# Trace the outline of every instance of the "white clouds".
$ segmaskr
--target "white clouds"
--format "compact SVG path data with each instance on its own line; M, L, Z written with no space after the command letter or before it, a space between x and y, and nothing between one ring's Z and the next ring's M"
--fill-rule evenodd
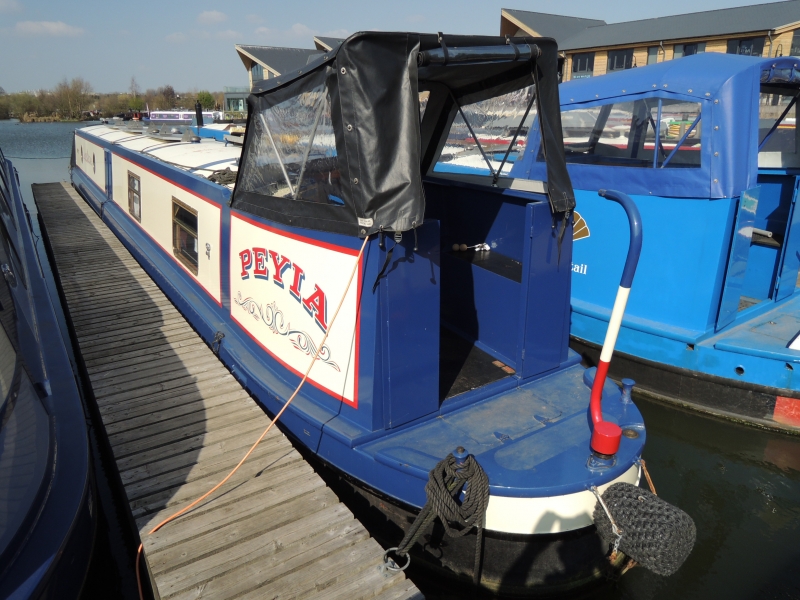
M224 22L229 18L223 12L215 11L205 11L199 14L197 18L197 22L203 24L214 24Z
M23 9L22 5L16 0L0 0L0 12L21 12Z
M60 21L56 22L48 21L21 21L16 24L15 30L18 34L29 35L38 35L77 37L83 34L84 30L78 27L72 26Z

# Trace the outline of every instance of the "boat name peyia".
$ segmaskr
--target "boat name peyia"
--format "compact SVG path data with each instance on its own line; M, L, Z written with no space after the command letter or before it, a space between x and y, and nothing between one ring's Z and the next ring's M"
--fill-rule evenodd
M286 257L273 250L260 247L252 247L239 252L239 256L241 263L241 280L249 279L251 273L257 279L269 280L271 267L273 283L281 288L285 288L285 283L289 282L289 292L294 299L301 303L307 312L314 317L316 323L323 331L327 333L327 301L326 296L322 289L316 284L312 293L305 298L301 296L302 283L305 277L304 269Z

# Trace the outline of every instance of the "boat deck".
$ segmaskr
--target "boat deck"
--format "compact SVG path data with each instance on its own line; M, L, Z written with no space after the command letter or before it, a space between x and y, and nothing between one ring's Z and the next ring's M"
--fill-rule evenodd
M67 312L140 536L155 596L162 598L305 598L390 599L423 598L414 585L400 574L387 576L379 571L383 550L278 430L273 429L238 472L218 492L153 535L147 534L154 526L216 485L239 461L270 420L102 221L66 182L32 186L52 252L55 275L65 299Z

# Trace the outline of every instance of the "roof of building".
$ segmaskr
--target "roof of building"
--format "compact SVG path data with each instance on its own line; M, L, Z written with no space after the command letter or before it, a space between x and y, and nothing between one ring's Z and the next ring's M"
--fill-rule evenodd
M318 50L325 51L329 51L336 47L345 40L341 38L328 37L320 36L315 36L314 39L315 44Z
M235 47L247 69L253 61L279 74L292 72L303 67L312 59L323 53L319 50L246 45L236 45Z
M767 31L775 29L800 21L800 0L786 0L780 2L722 9L609 24L573 17L560 17L531 12L503 9L502 14L514 17L528 29L545 36L555 38L561 50L570 50L679 39L689 39Z
M605 21L600 20L558 15L511 9L501 9L501 17L527 29L541 37L550 37L556 40L560 44L561 40L574 36L588 27L606 25Z

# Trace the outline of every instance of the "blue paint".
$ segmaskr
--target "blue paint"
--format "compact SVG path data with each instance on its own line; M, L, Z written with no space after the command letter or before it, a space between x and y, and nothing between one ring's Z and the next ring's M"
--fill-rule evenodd
M46 585L58 582L59 595L76 596L83 585L94 541L96 498L92 479L86 421L77 374L73 369L71 345L61 306L52 300L58 296L43 243L34 241L40 237L36 209L23 203L14 166L0 154L0 209L8 236L6 242L13 251L6 261L16 276L16 286L0 281L10 298L2 306L5 333L0 341L5 357L16 355L15 378L0 401L0 469L4 474L2 496L11 500L4 503L4 525L0 534L0 550L6 561L0 579L0 597L37 597L43 593Z
M733 230L733 239L728 260L728 264L716 326L716 330L720 330L733 321L738 310L744 284L752 236L752 229L757 210L760 187L743 192L738 206L737 215Z
M384 276L372 290L393 241L381 248L378 236L368 241L363 255L359 338L358 407L349 406L310 384L303 387L281 421L298 441L327 461L373 489L412 506L421 506L425 500L424 484L430 467L460 445L477 457L488 473L493 494L541 497L584 490L587 484L601 484L623 474L641 453L645 436L623 442L617 467L598 475L585 469L591 430L585 416L590 396L581 379L580 357L568 348L569 308L572 244L568 231L558 253L557 234L545 195L432 179L425 182L428 210L425 222L396 245ZM231 319L228 260L223 259L221 307L115 203L106 206L104 220L208 342L217 331L225 333L218 355L268 412L278 412L301 378L269 355ZM462 333L517 372L500 380L442 401L439 395L439 345L441 324ZM222 214L221 253L237 252L230 239L231 210L218 186L142 155L113 148L131 161L218 203ZM453 243L487 243L502 265L513 267L513 275L500 273L455 255L450 248ZM281 225L247 214L251 220L313 241L358 249L361 239ZM619 390L609 387L609 421L641 423L641 414L619 402ZM77 188L97 207L101 200L97 188L77 169L72 174Z
M792 396L800 391L800 382L785 365L800 361L800 352L787 349L800 330L794 316L800 308L796 282L800 268L800 215L795 211L800 170L796 167L758 167L758 145L766 130L759 131L760 83L771 78L788 77L792 93L799 87L793 58L758 58L709 53L585 80L564 83L559 87L563 112L647 98L700 103L702 135L701 164L698 168L641 168L587 164L567 164L578 199L576 209L588 227L588 236L575 241L571 263L588 267L573 274L571 293L571 335L599 346L603 341L616 291L606 282L620 278L625 251L625 218L601 203L595 192L609 187L631 196L649 230L617 343L617 351L667 367L771 388ZM511 175L546 181L544 163L539 161L539 132L533 127L524 156L515 164ZM773 233L769 240L751 235L753 227Z

